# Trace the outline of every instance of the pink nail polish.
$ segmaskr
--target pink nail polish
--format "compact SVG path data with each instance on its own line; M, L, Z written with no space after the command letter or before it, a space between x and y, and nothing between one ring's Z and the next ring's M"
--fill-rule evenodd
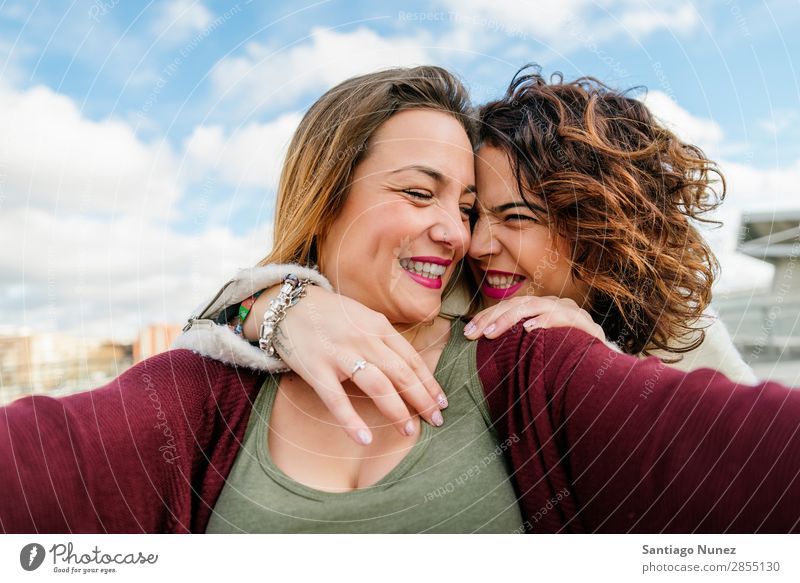
M523 326L527 332L539 328L540 326L538 321L534 319L524 322Z
M357 435L359 442L363 445L369 445L372 441L372 437L371 433L366 429L360 429L357 431Z
M404 427L404 430L407 436L411 436L414 435L415 431L415 426L413 420L408 420Z
M440 427L444 422L442 414L438 411L437 411L433 413L432 417L432 421L435 426Z
M492 333L496 328L497 327L493 324L489 325L484 331L484 335L488 335Z
M439 406L439 407L443 409L448 407L448 402L446 397L444 394L440 394L437 398L437 402Z

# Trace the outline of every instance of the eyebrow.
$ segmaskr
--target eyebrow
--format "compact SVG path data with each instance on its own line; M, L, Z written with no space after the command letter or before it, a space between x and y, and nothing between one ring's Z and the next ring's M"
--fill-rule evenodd
M524 209L545 214L545 210L537 205L533 204L527 204L524 202L514 201L516 202L511 202L502 204L489 210L494 214L498 214L511 209L520 208L524 208Z
M391 175L407 171L415 171L420 172L430 177L439 185L445 184L448 180L441 172L431 167L423 165L417 165L416 164L402 167L398 169L391 171L390 174ZM473 184L465 186L463 193L469 193L476 194L476 186Z

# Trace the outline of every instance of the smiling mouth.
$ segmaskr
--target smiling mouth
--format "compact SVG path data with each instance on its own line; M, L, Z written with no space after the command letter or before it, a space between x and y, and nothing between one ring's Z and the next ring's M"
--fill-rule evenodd
M526 279L525 277L513 274L502 274L494 273L490 274L487 272L484 281L487 286L494 289L503 290L508 289L520 283Z
M492 269L486 271L483 281L484 285L492 289L505 290L513 287L525 281L525 276L514 273L509 273L506 271L499 271Z
M399 261L400 266L417 282L427 287L438 289L442 286L442 278L450 262L449 260L436 259L436 262L418 260L428 258L401 258Z
M513 295L519 291L522 287L527 278L516 274L494 270L488 270L485 273L481 283L481 292L491 299L498 300L502 300Z

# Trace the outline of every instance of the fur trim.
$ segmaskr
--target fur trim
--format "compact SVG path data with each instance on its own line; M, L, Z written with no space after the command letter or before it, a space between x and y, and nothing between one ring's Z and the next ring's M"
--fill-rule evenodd
M198 306L183 332L172 344L172 349L188 349L202 356L206 356L230 365L268 372L281 372L289 370L282 360L268 357L264 352L233 332L230 327L216 323L212 320L226 307L239 303L260 290L280 283L290 272L301 278L308 278L315 284L329 291L334 291L330 282L316 270L294 264L275 264L266 266L242 269L217 293L217 297Z
M213 323L205 324L210 321L198 321L192 328L178 336L172 345L172 349L188 349L202 356L211 358L233 366L274 373L288 370L282 360L268 357L263 351L249 343L236 334L227 326Z

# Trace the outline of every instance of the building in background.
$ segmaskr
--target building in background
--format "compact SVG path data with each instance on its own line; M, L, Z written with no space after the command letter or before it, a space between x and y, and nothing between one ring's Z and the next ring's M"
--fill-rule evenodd
M743 216L739 239L739 252L772 264L775 268L772 284L767 289L735 294L722 294L715 298L714 305L734 338L735 343L745 359L754 369L759 378L776 380L792 386L800 386L800 210L751 213ZM747 278L748 273L741 273L740 277Z
M52 396L62 396L99 387L113 379L137 362L169 349L172 342L182 329L178 324L154 324L142 329L137 339L131 344L85 339L59 333L32 334L23 330L7 330L0 335L0 406L7 404L20 397L32 394L46 394Z
M173 341L182 332L182 326L179 324L151 324L141 330L137 339L133 345L133 364L152 356L168 350Z
M6 404L21 396L32 394L64 395L97 387L109 381L132 365L132 346L108 341L101 341L78 338L59 333L27 334L23 333L0 336L0 405Z

